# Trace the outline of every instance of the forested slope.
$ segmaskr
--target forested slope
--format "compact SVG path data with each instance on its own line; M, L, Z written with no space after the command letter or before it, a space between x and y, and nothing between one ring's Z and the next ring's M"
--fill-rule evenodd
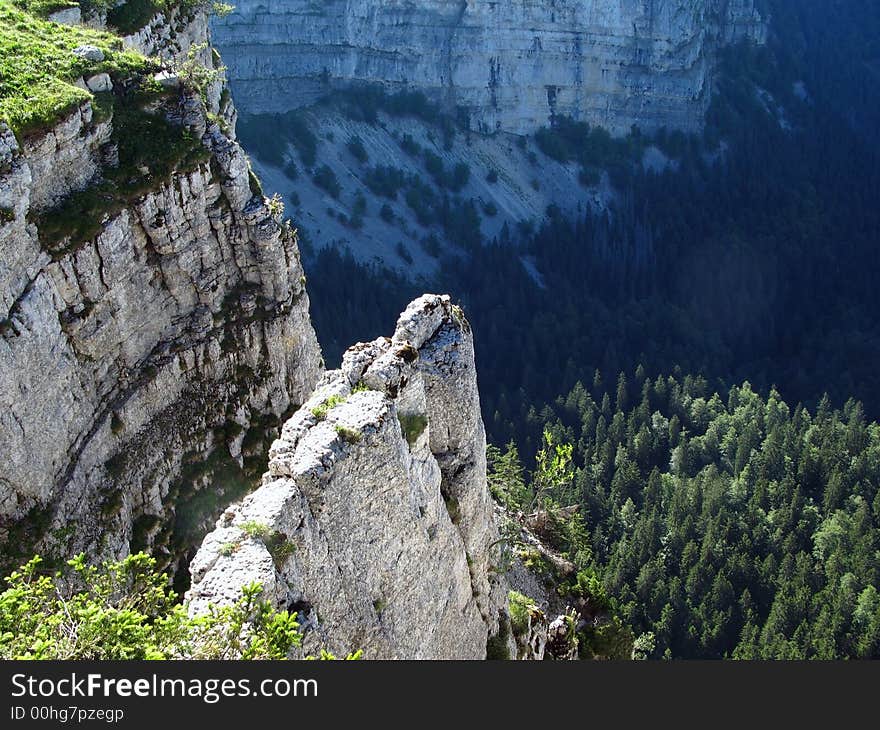
M841 410L832 410L824 398L815 412L788 406L775 391L763 399L747 383L720 397L700 378L647 377L642 369L604 385L598 375L592 388L580 385L529 420L544 433L535 472L523 479L515 444L492 452L495 492L513 511L549 510L551 540L584 570L600 580L618 615L637 633L654 632L656 658L880 658L880 426L866 421L860 405L852 400Z

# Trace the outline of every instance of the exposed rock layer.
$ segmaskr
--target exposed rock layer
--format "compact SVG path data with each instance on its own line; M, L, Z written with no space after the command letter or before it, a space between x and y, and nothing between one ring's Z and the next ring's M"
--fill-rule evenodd
M187 596L193 611L204 611L208 605L237 600L245 584L258 580L275 606L301 611L308 624L306 651L324 646L338 653L361 648L367 658L484 658L488 637L498 631L498 619L506 613L506 584L493 563L499 552L492 504L486 484L485 437L480 412L470 328L460 311L445 297L427 295L413 302L401 316L393 337L354 346L346 352L341 369L326 373L312 397L286 424L270 452L269 468L259 489L225 512L191 564L193 586Z
M204 144L208 158L159 180L129 207L105 215L97 235L87 240L68 238L49 250L41 243L38 214L78 190L97 184L113 150L107 148L113 119L96 122L91 105L86 103L47 133L18 143L10 131L0 127L0 443L4 457L0 473L0 542L6 554L37 549L69 555L78 550L119 555L131 548L172 541L190 516L173 514L192 500L206 509L226 491L241 491L247 457L261 461L260 444L282 416L304 400L320 374L320 353L308 314L308 303L295 238L262 197L252 193L245 154L212 112L231 122L235 113L228 101L220 105L220 82L207 92L208 110L196 96L183 99L174 119ZM178 58L193 44L208 41L204 16L167 21L160 17L128 45ZM209 479L218 494L198 492ZM211 64L210 49L203 48L204 63Z
M594 122L616 132L627 132L634 123L647 130L664 126L689 130L700 128L708 100L717 51L722 45L744 37L763 42L766 29L751 0L461 0L331 0L319 3L308 0L240 0L232 14L216 23L215 38L229 67L239 105L248 112L281 111L310 103L334 85L350 82L375 82L392 89L408 87L424 90L450 108L462 107L475 129L528 133L547 123L554 113Z

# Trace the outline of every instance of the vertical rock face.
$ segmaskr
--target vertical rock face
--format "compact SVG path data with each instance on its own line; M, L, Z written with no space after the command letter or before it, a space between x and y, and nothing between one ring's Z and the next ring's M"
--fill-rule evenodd
M356 82L378 83L392 90L406 87L420 89L451 107L463 107L474 129L531 133L557 113L599 124L615 132L627 132L634 123L647 130L664 126L691 130L700 128L708 100L716 54L720 46L746 37L761 43L767 31L751 0L449 0L330 0L318 3L307 0L239 0L233 13L216 24L215 38L226 59L240 106L249 112L282 111L312 102L335 85Z
M197 96L182 101L176 118L204 146L203 160L158 180L128 207L106 212L94 235L66 238L50 248L40 239L41 213L74 192L96 185L114 150L108 143L113 119L97 122L89 102L43 135L20 142L0 124L0 452L0 551L6 556L37 550L68 555L81 549L105 555L120 555L132 548L169 546L188 526L190 502L210 513L213 503L241 493L247 462L262 459L261 443L269 444L273 425L305 399L321 372L320 353L308 314L308 302L295 237L261 196L251 191L247 159L226 126L235 113L227 99L222 105L220 83L207 91L208 109ZM177 19L173 56L207 39L207 21L200 16ZM156 21L140 41L154 52L168 23Z
M225 512L191 564L190 610L203 612L207 605L234 601L248 582L260 581L275 606L301 611L307 627L305 651L324 646L338 653L361 648L367 658L485 658L487 638L498 631L499 614L506 614L506 582L496 571L498 535L486 482L485 435L480 415L470 328L460 311L445 297L427 295L413 302L400 317L393 337L354 346L346 352L341 369L326 373L312 397L286 424L270 452L269 468L259 489Z

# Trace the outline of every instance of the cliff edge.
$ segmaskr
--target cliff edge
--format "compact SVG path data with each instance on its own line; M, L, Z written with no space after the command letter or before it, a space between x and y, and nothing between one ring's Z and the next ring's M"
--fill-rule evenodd
M3 1L4 38L37 60L14 67L32 96L45 88L60 90L47 100L66 99L50 119L34 120L36 101L16 98L15 86L4 85L0 127L0 443L4 457L0 473L0 554L10 561L35 553L68 556L84 550L94 555L117 556L147 548L171 562L189 549L225 505L251 488L250 464L261 462L278 425L311 391L322 367L295 236L279 209L263 196L234 134L235 114L218 58L208 44L208 20L202 11L177 9L156 15L139 31L126 37L104 30L102 17L82 25L80 15L51 23Z

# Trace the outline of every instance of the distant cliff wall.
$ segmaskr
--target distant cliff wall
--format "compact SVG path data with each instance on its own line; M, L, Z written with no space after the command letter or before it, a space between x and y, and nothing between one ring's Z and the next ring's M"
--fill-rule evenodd
M425 0L327 0L239 0L233 13L215 24L215 39L225 58L239 105L245 112L282 111L311 103L333 86L350 82L380 83L390 89L418 88L451 107L461 107L476 130L528 133L547 123L553 114L568 115L625 134L634 123L646 130L663 127L693 130L700 128L708 102L717 51L723 45L745 37L762 43L767 30L751 0Z

